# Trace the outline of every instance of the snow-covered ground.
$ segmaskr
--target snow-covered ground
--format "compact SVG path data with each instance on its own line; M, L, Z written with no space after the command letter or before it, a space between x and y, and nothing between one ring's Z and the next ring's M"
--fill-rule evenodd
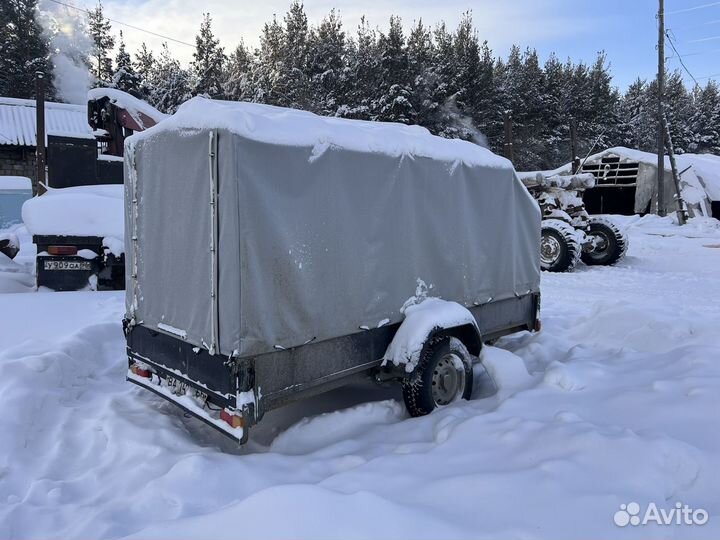
M409 419L395 389L368 385L347 388L270 413L251 433L251 443L241 449L160 399L125 382L126 363L120 321L123 310L123 293L0 294L0 538L461 538L718 538L720 527L720 222L706 219L679 229L667 218L614 218L628 228L631 244L627 258L614 268L580 266L573 274L543 274L543 332L509 337L486 349L483 360L498 389L487 375L476 378L476 400L455 404L423 418ZM614 525L613 514L631 501L669 511L679 502L710 513L706 525ZM0 291L15 290L3 284L18 277L0 269Z

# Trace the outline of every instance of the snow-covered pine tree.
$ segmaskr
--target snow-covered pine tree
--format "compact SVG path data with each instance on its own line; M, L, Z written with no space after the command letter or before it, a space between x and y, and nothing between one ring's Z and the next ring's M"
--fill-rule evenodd
M224 72L227 59L223 49L212 31L212 20L209 13L204 13L199 33L196 37L196 49L193 55L194 59L191 64L192 84L192 94L206 96L212 98L223 98L223 82L225 78Z
M242 39L229 58L226 71L226 79L223 85L223 93L227 99L237 101L246 101L251 100L254 94L253 81L253 67L254 59Z
M683 81L682 74L678 71L674 71L667 76L665 90L665 115L669 124L675 152L679 154L687 152L694 138L690 128L691 117L693 112L693 108L692 97Z
M302 3L297 0L293 0L289 10L285 15L279 61L276 65L276 76L273 89L279 105L306 110L311 109L311 92L308 75L309 31L307 16Z
M254 65L253 78L253 101L275 105L280 105L280 97L276 90L276 81L278 77L278 70L281 62L284 38L284 31L274 14L272 22L264 24L260 39L260 47L255 54L257 60Z
M343 117L369 120L373 118L371 108L372 102L377 90L377 83L379 79L379 66L377 36L375 30L371 28L366 18L362 16L355 40L349 46L348 55L349 91L347 97L347 105L338 108L337 114Z
M312 110L324 115L335 115L339 108L345 103L347 89L347 74L345 70L346 54L345 33L342 28L342 22L335 10L331 10L317 28L313 28L310 33L308 51L308 74L311 87L311 94Z
M649 95L647 81L638 78L627 89L620 103L620 116L622 120L619 126L621 133L618 137L619 143L625 146L646 151L656 150L657 138L656 110L653 102L649 102L653 97Z
M590 115L587 119L588 125L587 137L591 140L590 144L598 144L594 151L610 147L620 137L619 121L620 98L618 90L612 86L612 77L610 73L606 53L602 50L598 54L595 62L588 73L588 82L591 99Z
M53 83L53 73L50 57L49 43L35 17L37 6L37 0L3 0L0 4L0 95L21 98L35 98L35 72L40 71L45 75L46 95L50 100L55 97L55 89Z
M483 107L487 105L483 98L492 96L492 89L488 87L492 80L492 72L486 72L488 66L481 64L479 39L472 23L472 15L470 11L464 13L453 37L453 71L450 85L453 89L452 103L447 105L452 107L451 119L459 137L482 145L486 144L485 136L480 133L474 121L483 113Z
M156 61L154 57L153 52L148 49L144 41L135 55L135 60L133 63L133 69L138 78L138 86L137 91L141 98L148 99L153 92L150 81L155 65Z
M434 53L434 47L431 30L419 19L410 30L407 42L408 70L408 77L411 87L412 100L416 113L415 122L433 131L440 104L435 100L438 78L432 69Z
M115 39L111 32L111 24L104 14L102 3L99 0L96 7L88 12L87 20L88 24L88 30L93 42L93 47L91 55L93 62L93 72L96 79L96 86L107 86L112 82L113 72L112 60L110 54L115 44Z
M380 33L377 46L380 58L378 96L374 103L373 109L377 120L399 122L409 124L415 121L416 111L410 99L411 95L408 67L408 59L401 19L396 16L390 16L388 34Z
M544 64L543 69L545 74L544 86L542 90L544 111L543 116L545 124L543 132L543 138L546 148L542 156L542 168L554 168L560 164L570 162L574 157L571 152L569 139L570 133L570 123L574 120L567 110L565 90L566 79L564 66L559 60L555 54L551 54Z
M149 79L151 93L148 99L151 104L162 112L173 114L181 104L191 97L190 88L190 78L189 74L171 54L166 43L163 43L161 52L156 62L153 63Z
M115 72L112 79L112 86L120 90L134 94L137 94L140 86L140 77L135 71L130 54L127 52L122 31L120 31L118 49L115 61Z
M430 63L427 72L429 107L425 109L426 120L424 125L433 133L448 138L455 138L459 136L453 117L454 112L451 97L456 91L454 86L455 60L455 52L453 35L448 31L444 22L440 22L432 32L433 44Z
M693 137L688 150L694 153L712 153L720 156L720 90L715 80L709 80L705 87L696 86L693 92L694 111L690 119L690 129Z

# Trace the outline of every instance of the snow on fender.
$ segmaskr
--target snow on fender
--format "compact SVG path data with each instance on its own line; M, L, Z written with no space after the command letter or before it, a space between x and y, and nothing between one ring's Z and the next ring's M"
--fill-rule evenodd
M448 329L467 325L471 325L479 332L474 317L467 308L458 303L434 297L429 297L418 303L403 307L405 318L387 349L383 358L383 366L391 363L398 367L403 366L406 372L411 373L417 365L424 345L428 338L437 330Z

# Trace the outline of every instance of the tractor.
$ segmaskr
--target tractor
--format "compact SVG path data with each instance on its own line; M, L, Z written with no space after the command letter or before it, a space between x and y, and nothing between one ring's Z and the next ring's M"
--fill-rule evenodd
M565 272L572 271L581 259L586 265L612 265L623 259L628 247L628 239L615 224L601 217L592 217L587 213L582 197L584 191L595 186L595 177L589 173L570 175L557 175L546 176L541 173L519 173L522 182L539 205L542 213L540 258L542 270L554 272Z

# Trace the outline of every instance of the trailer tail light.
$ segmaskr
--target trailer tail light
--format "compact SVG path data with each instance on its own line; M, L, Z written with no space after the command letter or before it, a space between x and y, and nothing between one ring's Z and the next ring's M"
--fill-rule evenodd
M47 247L47 251L50 255L61 256L71 256L77 254L78 250L76 246L60 246L52 245Z
M536 332L540 332L542 329L542 322L540 318L537 318L535 322L534 331Z
M151 378L152 376L152 372L148 369L139 367L137 364L132 364L130 367L131 372L137 376L147 378Z
M243 428L245 423L243 417L236 415L232 413L226 409L223 409L220 414L220 418L228 424L233 428Z

